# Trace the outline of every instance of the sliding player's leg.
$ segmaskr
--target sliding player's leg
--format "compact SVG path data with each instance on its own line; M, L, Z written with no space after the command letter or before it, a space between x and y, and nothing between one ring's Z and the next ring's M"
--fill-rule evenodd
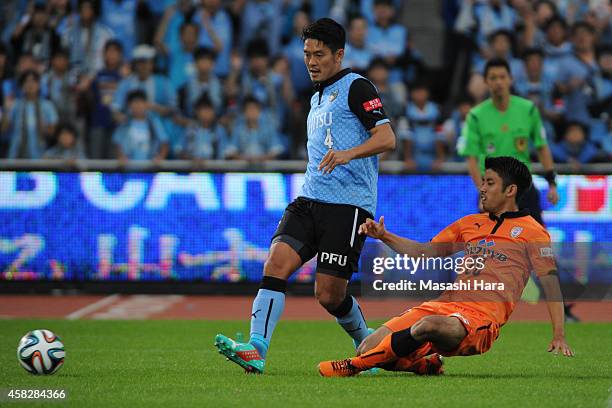
M325 376L345 376L354 375L361 371L374 367L393 368L399 359L408 359L403 362L407 368L418 363L420 359L431 353L433 347L441 351L450 351L456 349L467 335L467 331L458 317L437 315L437 308L434 303L425 303L391 320L365 340L359 348L357 357L345 360L324 362L319 365L319 372ZM413 370L420 370L419 364Z

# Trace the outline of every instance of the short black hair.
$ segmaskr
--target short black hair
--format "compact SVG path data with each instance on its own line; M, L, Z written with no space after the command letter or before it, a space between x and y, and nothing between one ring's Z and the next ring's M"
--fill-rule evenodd
M533 47L534 48L529 48L524 51L523 54L523 60L527 60L529 57L534 56L539 56L540 58L544 58L545 54L541 48Z
M201 47L196 48L196 49L193 54L193 57L196 61L202 58L208 58L214 60L215 60L216 56L216 52L211 48L201 46Z
M570 127L577 127L581 129L585 136L585 138L588 137L590 128L589 125L581 121L577 120L571 120L566 123L564 129L564 135Z
M185 29L191 26L195 27L197 32L199 32L200 28L200 26L196 23L194 21L188 20L184 22L180 25L179 32L181 35Z
M375 0L374 2L374 6L378 5L393 6L394 6L393 1L394 0Z
M207 93L203 93L196 101L194 105L194 108L196 111L202 108L209 108L214 109L212 102Z
M547 32L553 25L558 24L565 30L568 28L568 25L564 18L557 14L549 18L545 23L543 29L544 27L544 32Z
M57 57L63 57L67 59L71 58L70 57L69 51L67 49L63 48L59 48L55 50L54 50L51 55L51 59L53 59Z
M517 193L515 199L518 202L527 190L531 187L532 181L531 173L525 164L519 160L515 158L507 156L501 156L499 157L490 157L485 159L485 169L490 169L499 175L502 180L502 187L504 190L509 186L513 184L517 186Z
M18 82L20 87L22 87L28 78L33 77L36 81L40 83L41 79L41 75L36 71L32 69L29 69L25 71L19 76Z
M328 18L322 18L304 27L302 34L302 40L312 39L320 41L334 53L338 50L345 48L346 36L345 30L339 23L332 19Z
M504 29L500 29L495 31L488 35L487 39L488 43L492 43L497 37L501 36L505 36L508 40L511 45L512 46L514 42L514 36L512 32L508 30Z
M385 68L386 70L390 70L390 66L383 58L379 57L375 57L377 58L372 59L367 69L369 71L375 68L380 67Z
M54 134L54 140L58 140L61 133L65 131L72 133L75 139L78 139L78 132L75 126L72 124L68 122L62 122L57 126L55 131Z
M579 29L583 29L587 30L590 34L594 35L596 32L595 28L589 23L583 20L576 22L571 28L571 35L575 35L576 33Z
M259 107L261 108L262 106L262 102L252 95L248 95L243 99L242 104L243 109L246 108L247 105L251 104L255 104Z
M510 66L507 60L503 58L492 58L486 62L483 74L485 78L486 79L488 72L491 68L497 67L501 67L505 68L509 75L512 76Z
M143 90L139 89L135 89L137 90L130 91L127 96L127 103L128 105L132 102L136 100L142 100L146 101L148 99L146 94Z
M104 45L104 52L111 48L116 48L119 52L123 53L124 49L123 45L122 45L121 41L120 41L116 39L110 39L109 41L108 39Z
M256 38L247 43L246 55L248 59L259 57L269 57L270 53L268 43L265 39L261 38Z

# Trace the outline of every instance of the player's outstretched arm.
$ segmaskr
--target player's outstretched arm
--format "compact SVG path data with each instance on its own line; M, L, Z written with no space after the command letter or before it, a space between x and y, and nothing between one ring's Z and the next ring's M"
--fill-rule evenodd
M359 234L365 234L373 238L380 240L399 254L405 254L412 257L425 256L438 256L430 243L422 243L401 237L386 230L384 222L384 216L381 216L378 223L368 218L365 223L361 224L359 228Z
M370 129L371 137L367 139L364 143L348 150L336 150L330 149L323 158L318 168L325 173L331 173L336 166L346 164L352 160L371 156L391 150L395 149L395 135L389 123L385 123Z
M548 347L547 351L556 354L560 353L565 356L571 357L574 356L574 352L565 340L564 325L564 311L562 295L557 275L554 273L539 277L547 301L547 305L553 328L553 338Z

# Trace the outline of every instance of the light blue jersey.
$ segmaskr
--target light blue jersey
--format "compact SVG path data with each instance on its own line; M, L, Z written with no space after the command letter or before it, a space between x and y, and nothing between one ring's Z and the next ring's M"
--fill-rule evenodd
M311 99L311 109L308 116L307 126L308 136L307 149L309 159L303 189L303 197L323 202L354 205L375 214L377 195L378 159L376 155L370 157L352 160L348 164L336 166L330 174L325 174L317 169L328 150L346 150L362 144L370 137L369 130L376 126L389 122L375 88L369 81L346 68L327 81L317 84L317 91Z

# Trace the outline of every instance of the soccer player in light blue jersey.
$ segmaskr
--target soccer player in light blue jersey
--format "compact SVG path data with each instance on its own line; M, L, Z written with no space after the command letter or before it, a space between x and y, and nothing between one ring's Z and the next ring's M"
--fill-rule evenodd
M357 271L358 261L366 237L357 233L358 226L374 215L377 200L378 154L395 148L395 137L377 91L371 82L347 69L342 69L345 41L345 31L336 21L325 17L305 27L303 32L304 48L304 61L315 87L307 123L308 138L307 149L309 158L302 195L288 205L272 239L268 258L264 266L262 283L252 306L250 340L246 343L237 342L219 333L214 340L219 352L249 372L263 373L266 355L274 329L283 312L288 278L302 265L317 255L315 295L319 302L337 321L352 339L356 348L368 334L368 328L357 300L347 293L347 285L352 274Z

